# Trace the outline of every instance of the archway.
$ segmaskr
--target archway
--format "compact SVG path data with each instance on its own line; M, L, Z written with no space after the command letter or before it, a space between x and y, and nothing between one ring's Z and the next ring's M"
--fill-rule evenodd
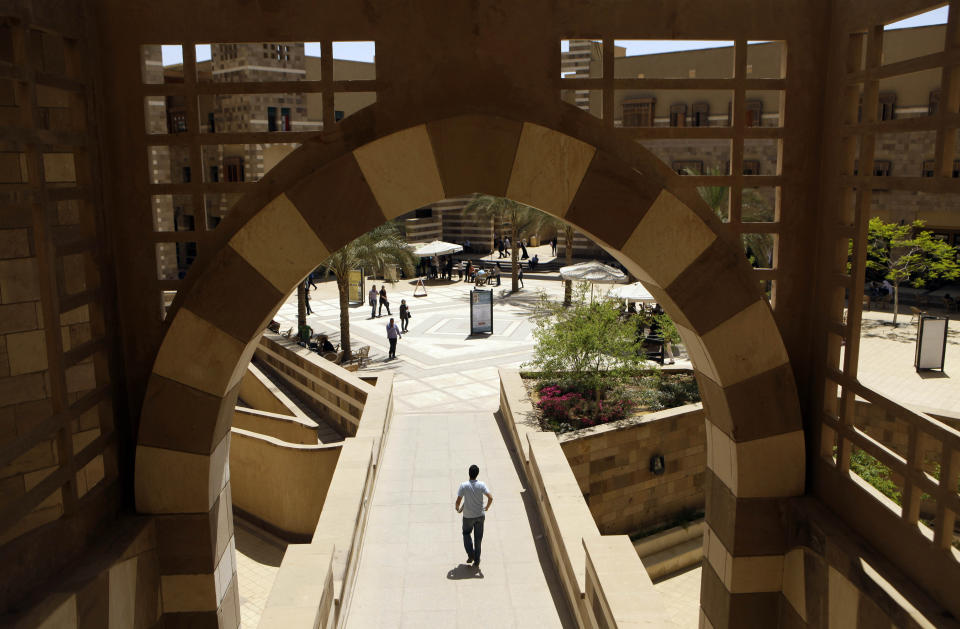
M327 135L298 148L232 210L210 247L195 264L171 311L171 323L155 361L142 412L136 459L136 505L141 512L156 514L165 612L213 614L236 598L228 469L228 435L239 383L260 333L290 289L331 252L383 222L438 199L479 192L508 197L565 219L600 243L646 284L675 320L693 361L708 418L707 537L702 604L731 619L757 604L756 593L778 593L786 542L779 501L804 492L804 441L792 369L772 313L751 275L739 245L693 192L674 189L674 174L638 144L617 139L595 120L564 105L548 120L520 121L494 115L459 115L396 128L376 105L344 121L334 142Z

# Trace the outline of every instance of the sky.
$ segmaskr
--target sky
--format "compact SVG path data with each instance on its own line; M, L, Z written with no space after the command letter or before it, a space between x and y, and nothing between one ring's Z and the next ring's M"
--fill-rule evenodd
M677 40L615 40L616 45L625 47L627 56L643 55L731 46L732 42L726 41ZM374 42L333 42L333 54L335 59L339 59L372 62L374 60L375 46ZM891 30L936 24L946 24L948 8L945 6L886 26L885 30ZM164 65L182 64L182 54L179 46L171 46L163 45L162 51ZM197 45L197 61L203 61L211 59L210 44ZM320 56L320 43L305 43L306 54L312 56ZM561 51L567 51L566 41L561 41Z

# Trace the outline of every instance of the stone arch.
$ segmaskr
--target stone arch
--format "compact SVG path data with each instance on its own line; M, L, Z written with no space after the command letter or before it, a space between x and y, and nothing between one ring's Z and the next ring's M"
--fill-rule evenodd
M375 105L342 122L335 139L325 136L300 147L238 203L194 266L170 313L170 325L155 360L142 411L136 458L136 498L138 511L156 514L165 612L214 615L237 604L227 457L229 428L240 379L261 331L276 312L285 294L330 252L385 221L436 200L477 192L509 197L560 217L601 243L646 284L674 318L692 357L708 418L707 528L702 604L710 617L745 618L758 603L758 592L778 596L785 540L779 502L804 492L804 442L798 400L790 362L771 311L750 272L739 245L694 192L674 188L674 173L638 144L620 140L593 118L565 106L549 118L522 121L486 114L452 115L414 125L395 123Z

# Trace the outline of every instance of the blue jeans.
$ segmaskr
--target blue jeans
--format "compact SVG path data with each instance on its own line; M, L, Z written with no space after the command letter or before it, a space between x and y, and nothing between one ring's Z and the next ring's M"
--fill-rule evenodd
M481 545L483 535L485 516L481 516L476 518L463 517L462 530L463 535L464 547L468 557L473 557L478 562L480 561ZM471 538L471 532L473 535L473 541Z

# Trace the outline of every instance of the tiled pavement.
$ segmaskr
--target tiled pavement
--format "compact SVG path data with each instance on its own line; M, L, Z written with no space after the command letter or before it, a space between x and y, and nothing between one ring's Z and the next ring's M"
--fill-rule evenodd
M675 626L679 629L696 629L699 625L699 605L702 567L698 565L685 571L671 575L655 583L654 587L661 595L666 609Z
M902 404L911 404L956 412L960 412L960 384L956 381L960 371L960 324L953 319L948 324L948 340L946 350L944 372L932 371L917 372L914 367L917 327L910 323L910 314L899 314L897 328L892 325L892 311L866 311L863 318L858 378L867 386Z
M241 626L245 628L255 628L258 624L288 543L263 531L254 525L235 517L234 524L241 617Z

